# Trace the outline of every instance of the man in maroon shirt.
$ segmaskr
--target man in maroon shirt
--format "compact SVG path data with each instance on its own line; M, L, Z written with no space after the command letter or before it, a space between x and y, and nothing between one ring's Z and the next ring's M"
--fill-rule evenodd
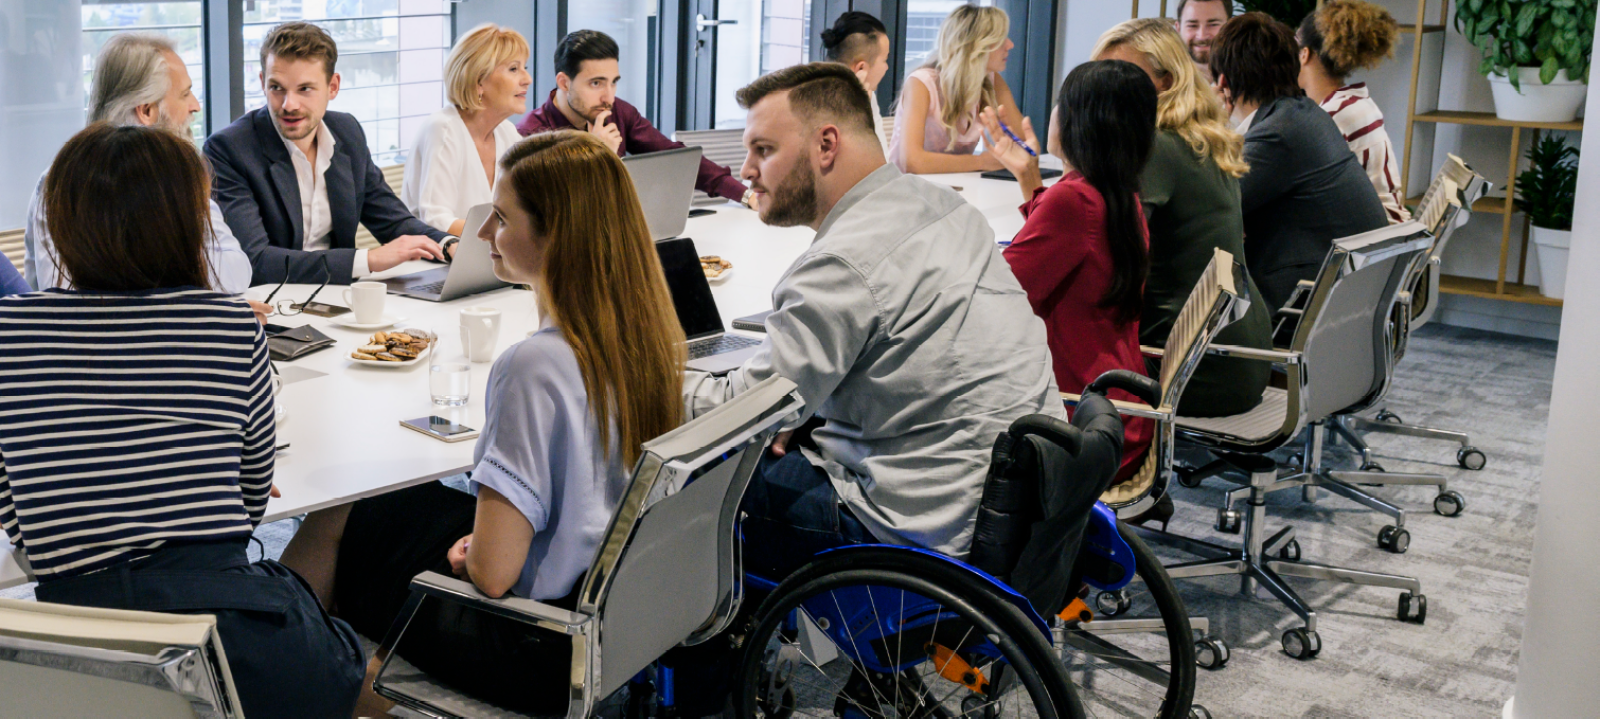
M610 36L594 30L579 30L568 34L559 43L555 53L556 87L542 106L526 115L516 128L523 135L565 129L578 129L595 134L622 157L632 152L647 153L683 147L660 132L630 104L615 96L619 80L619 47ZM749 205L751 192L730 170L706 159L702 159L695 187L703 192Z

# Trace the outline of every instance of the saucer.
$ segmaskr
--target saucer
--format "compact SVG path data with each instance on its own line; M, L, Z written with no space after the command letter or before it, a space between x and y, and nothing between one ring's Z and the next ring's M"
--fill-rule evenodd
M379 322L362 324L356 322L353 313L328 318L331 323L350 329L359 330L377 330L392 326L406 319L403 315L386 313L381 317Z
M275 404L275 422L280 424L286 420L287 420L289 414L287 408L281 404Z

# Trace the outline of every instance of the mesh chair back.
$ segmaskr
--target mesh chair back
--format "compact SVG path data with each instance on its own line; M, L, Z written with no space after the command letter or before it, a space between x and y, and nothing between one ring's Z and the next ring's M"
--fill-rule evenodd
M25 253L24 237L25 231L21 229L0 231L0 254L4 255L5 260L12 262L17 269L19 273L23 272L23 268Z
M1470 215L1474 203L1487 193L1492 184L1474 171L1459 157L1449 153L1446 161L1420 201L1415 218L1435 237L1427 259L1419 264L1412 279L1408 283L1412 301L1408 322L1409 330L1416 330L1431 320L1438 307L1440 273L1443 253L1455 229L1463 224ZM1396 355L1403 354L1403 342Z
M104 716L170 717L233 717L242 715L212 615L178 615L81 607L0 599L0 695L6 716L51 717Z
M1291 349L1301 352L1304 371L1298 379L1303 383L1305 421L1317 421L1357 405L1374 402L1386 391L1393 366L1393 334L1392 311L1416 264L1423 260L1433 238L1420 223L1414 220L1336 241L1321 270L1306 311L1296 331Z
M775 376L741 394L737 399L645 445L633 478L580 593L579 612L600 615L602 656L598 697L609 694L674 646L701 642L727 627L740 599L742 572L739 566L737 530L738 506L768 440L782 422L804 406L792 382Z
M736 178L748 152L743 144L743 129L724 129L720 130L681 131L674 133L674 139L688 146L698 146L702 148L702 157L718 165L731 168ZM694 194L692 204L697 206L725 202L723 198L711 196L697 189Z
M381 168L386 183L397 196L401 194L403 183L405 165L401 163ZM357 249L373 249L381 245L365 226L364 224L359 224L355 238L355 245Z

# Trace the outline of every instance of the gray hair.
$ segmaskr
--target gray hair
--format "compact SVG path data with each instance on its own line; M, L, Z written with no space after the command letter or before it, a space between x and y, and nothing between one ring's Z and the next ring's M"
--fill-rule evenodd
M139 124L136 114L137 107L162 101L171 87L165 53L177 54L172 43L164 37L146 34L122 33L111 38L102 49L95 67L92 87L90 92L91 108L88 119L90 123L105 122L120 126Z

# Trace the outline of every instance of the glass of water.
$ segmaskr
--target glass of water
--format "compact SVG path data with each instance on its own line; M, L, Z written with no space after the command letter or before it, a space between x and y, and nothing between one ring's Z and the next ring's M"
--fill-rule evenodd
M429 388L433 405L455 407L466 405L470 395L471 379L471 369L467 358L444 349L445 344L435 334L436 338L429 352Z

